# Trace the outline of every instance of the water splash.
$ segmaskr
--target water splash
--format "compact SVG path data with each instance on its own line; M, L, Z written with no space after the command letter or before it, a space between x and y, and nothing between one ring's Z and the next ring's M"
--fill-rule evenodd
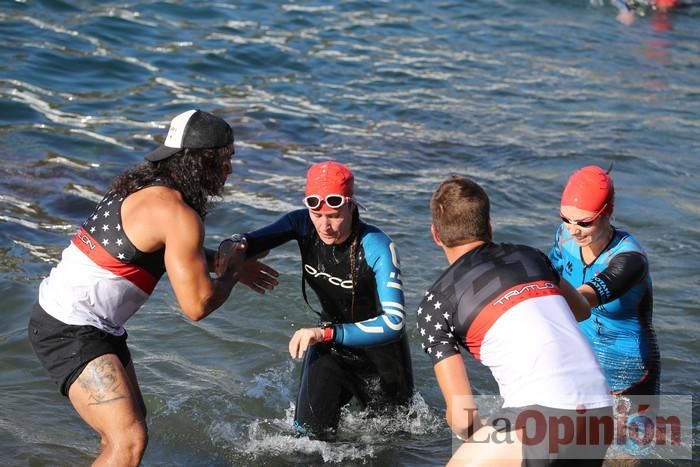
M284 414L284 418L255 420L247 427L247 438L242 451L255 459L262 456L293 456L296 460L299 455L319 457L326 463L339 463L351 461L366 462L375 457L382 451L394 447L397 439L418 436L437 432L442 428L441 416L431 410L420 393L416 393L407 406L394 408L379 415L369 410L355 410L348 405L342 409L337 441L331 442L314 440L304 437L298 437L292 428L294 416L294 404L290 403ZM220 436L226 431L219 427L217 432ZM230 439L235 439L234 434L229 432Z
M390 442L393 435L399 434L422 435L439 431L444 426L444 420L426 402L421 394L416 391L407 407L394 407L379 416L371 410L355 411L346 406L342 411L339 432L343 438L362 437L368 436L375 440L383 436L382 443Z
M292 398L290 389L289 382L293 380L292 375L295 366L293 361L290 360L283 363L280 368L271 368L264 372L254 376L250 386L246 391L246 395L253 398L270 400L280 398L284 400L289 400Z
M255 420L248 427L248 439L243 448L243 452L254 459L270 456L287 456L292 455L297 459L299 455L320 456L324 463L339 463L354 460L366 460L373 457L378 446L366 443L340 442L327 442L296 436L292 428L294 412L294 404L290 403L289 407L285 412L284 418L268 420Z

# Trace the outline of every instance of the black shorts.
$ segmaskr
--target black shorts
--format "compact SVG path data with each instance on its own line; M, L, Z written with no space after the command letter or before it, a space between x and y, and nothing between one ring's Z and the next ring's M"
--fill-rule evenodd
M102 355L109 354L116 354L125 368L131 361L131 356L126 344L127 336L126 332L121 336L115 336L89 325L68 325L47 314L37 302L33 308L28 328L29 339L34 351L42 365L47 371L50 377L57 385L62 395L67 396L70 385L79 377L82 371L89 362Z
M522 440L523 465L528 467L559 466L597 467L602 465L605 455L614 435L612 407L587 410L584 414L573 410L556 409L538 405L513 408L504 408L489 418L488 423L500 433L505 433L523 428L527 431ZM571 441L558 437L567 430L564 425L569 423ZM597 427L596 432L600 434L597 441L591 442L592 427ZM606 428L601 428L600 420L610 423Z

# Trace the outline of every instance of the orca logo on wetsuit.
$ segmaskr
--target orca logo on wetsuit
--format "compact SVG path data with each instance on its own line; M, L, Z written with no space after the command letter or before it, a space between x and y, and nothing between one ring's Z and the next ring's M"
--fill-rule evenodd
M339 286L346 289L352 289L352 280L343 280L337 277L331 276L330 274L323 272L317 270L308 264L304 264L304 268L306 272L315 278L321 277L325 277L332 285Z

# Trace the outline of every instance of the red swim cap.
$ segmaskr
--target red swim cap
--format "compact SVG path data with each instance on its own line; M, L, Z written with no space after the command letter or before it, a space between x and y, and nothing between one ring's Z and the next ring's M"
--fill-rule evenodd
M562 194L561 201L561 206L573 206L580 209L597 213L605 207L606 212L612 212L614 199L614 188L612 178L601 168L593 165L584 167L578 170L571 175L565 188Z
M352 197L354 192L354 177L350 169L343 164L332 161L324 161L311 166L307 173L305 196L314 195L318 195L323 198L330 194L338 194L343 196ZM326 207L324 205L321 210Z
M656 5L661 8L664 9L669 9L678 6L679 2L678 0L656 0Z

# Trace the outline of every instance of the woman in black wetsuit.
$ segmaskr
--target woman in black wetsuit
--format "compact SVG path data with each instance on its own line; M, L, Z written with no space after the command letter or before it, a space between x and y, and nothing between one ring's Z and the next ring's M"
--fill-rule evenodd
M246 241L248 256L258 255L294 239L300 247L304 280L318 296L322 308L318 325L297 330L289 342L289 351L293 358L304 358L294 424L299 433L318 438L327 438L334 435L339 421L341 408L354 397L364 406L379 409L406 403L413 394L412 368L406 333L404 329L404 300L398 254L392 240L378 228L362 222L354 198L354 176L346 165L330 161L314 164L307 173L305 208L287 213L271 225L243 235L233 235L231 241L222 242L219 255L224 258L227 250L237 241Z

